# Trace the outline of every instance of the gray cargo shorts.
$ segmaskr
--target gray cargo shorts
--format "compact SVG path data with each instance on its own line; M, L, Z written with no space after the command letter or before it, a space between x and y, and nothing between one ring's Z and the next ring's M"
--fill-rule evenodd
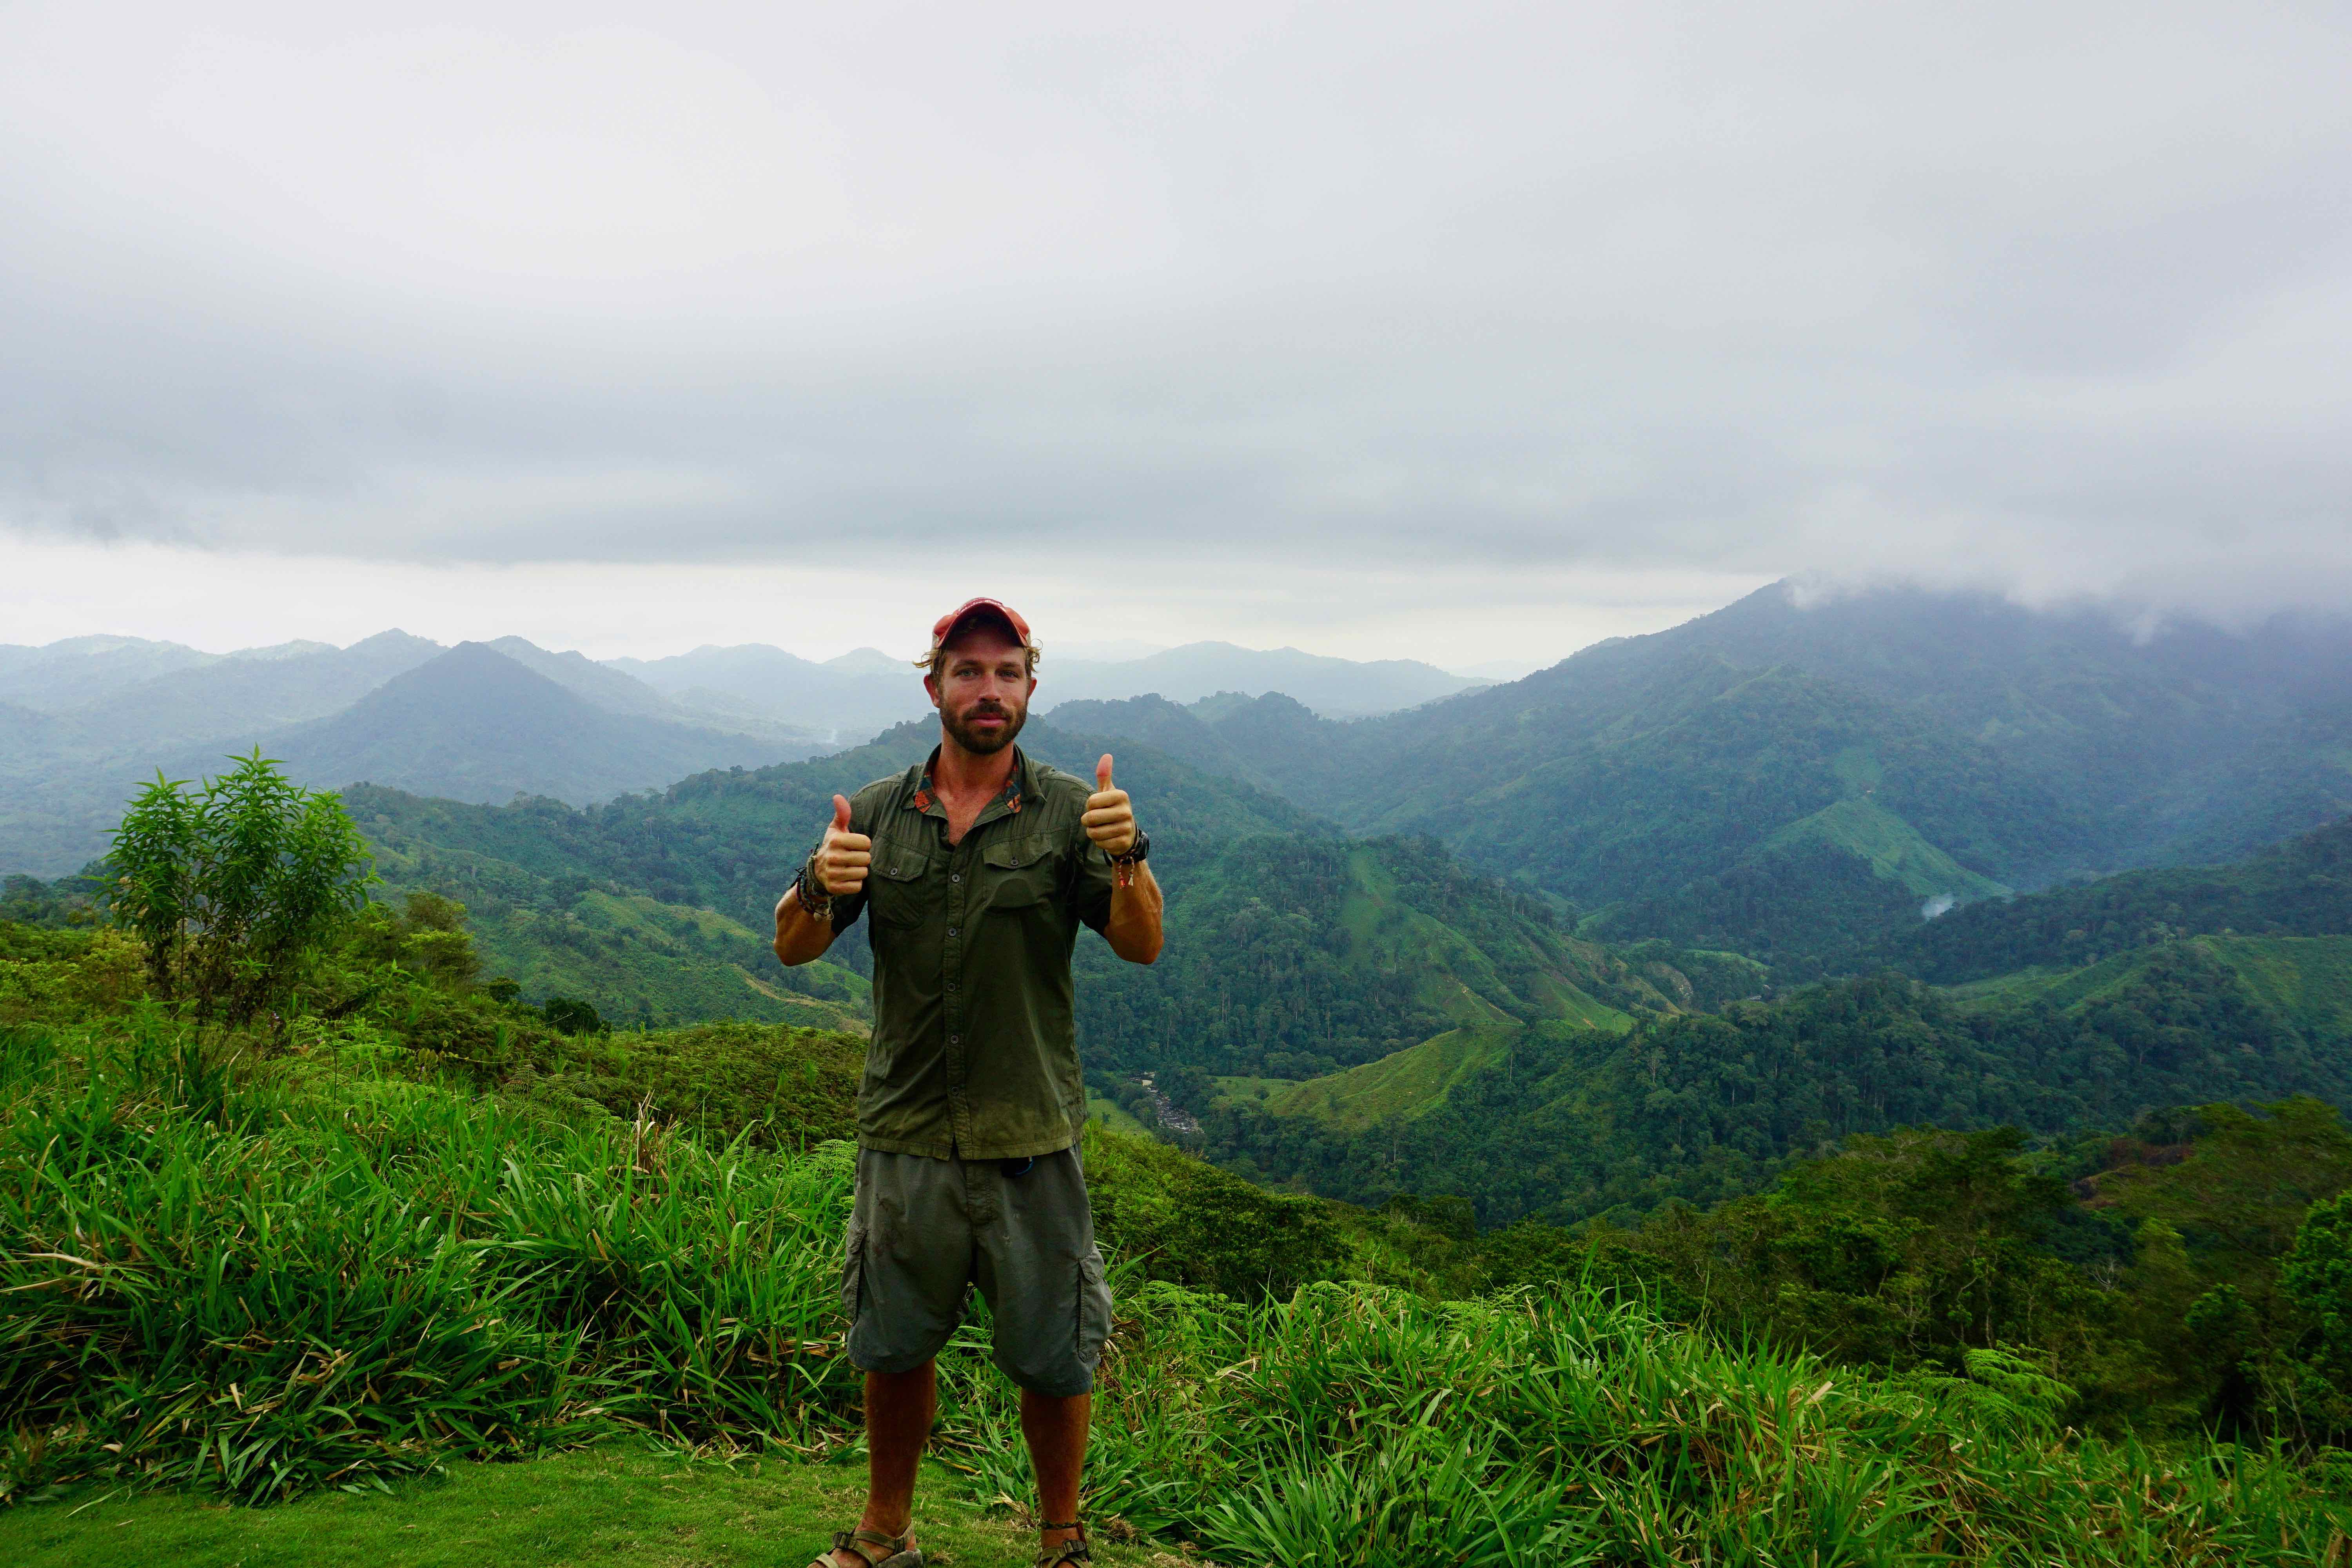
M1102 1258L1095 1242L1082 1166L1075 1148L1027 1161L964 1161L860 1149L842 1284L843 1305L853 1321L847 1342L850 1360L862 1370L888 1373L912 1371L935 1357L964 1318L970 1287L976 1285L992 1310L994 1363L1016 1385L1045 1395L1062 1397L1089 1393L1112 1313Z

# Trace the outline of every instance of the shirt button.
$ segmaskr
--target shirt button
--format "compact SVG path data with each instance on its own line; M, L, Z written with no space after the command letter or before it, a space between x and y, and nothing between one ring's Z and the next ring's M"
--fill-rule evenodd
M951 1045L960 1045L961 1041L961 1035L950 1035L948 1041Z
M958 929L951 927L948 929L947 934L951 938L958 935Z
M951 883L960 883L961 879L960 874L951 874Z

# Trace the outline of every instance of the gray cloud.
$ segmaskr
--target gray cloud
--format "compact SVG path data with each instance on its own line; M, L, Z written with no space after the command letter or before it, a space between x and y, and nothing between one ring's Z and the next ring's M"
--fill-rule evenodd
M1557 571L1888 572L2244 609L2339 596L2351 585L2352 108L2341 10L2014 6L1928 14L1882 7L1211 7L1160 23L919 5L868 13L472 6L342 35L291 6L210 15L197 34L180 10L17 6L0 16L0 523L29 532L427 560L782 562L836 548L871 563L987 540L1057 553L1100 548L1326 585L1355 570Z

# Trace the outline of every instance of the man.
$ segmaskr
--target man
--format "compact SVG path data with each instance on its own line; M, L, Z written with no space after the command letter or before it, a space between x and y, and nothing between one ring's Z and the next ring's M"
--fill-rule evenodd
M808 963L869 910L875 1026L858 1104L859 1157L843 1286L851 1360L864 1371L870 1492L857 1529L840 1532L809 1568L920 1568L908 1529L917 1469L936 1411L934 1359L961 1319L969 1287L976 1285L992 1309L995 1363L1022 1388L1022 1425L1040 1488L1041 1568L1091 1562L1077 1510L1094 1373L1111 1313L1078 1153L1085 1102L1074 1037L1071 957L1081 922L1101 933L1122 960L1150 964L1160 952L1162 902L1127 794L1112 787L1112 757L1099 759L1095 787L1027 758L1015 745L1034 689L1037 654L1026 620L999 602L980 597L935 623L923 683L940 717L940 741L926 763L834 800L835 820L775 912L775 952L786 965Z

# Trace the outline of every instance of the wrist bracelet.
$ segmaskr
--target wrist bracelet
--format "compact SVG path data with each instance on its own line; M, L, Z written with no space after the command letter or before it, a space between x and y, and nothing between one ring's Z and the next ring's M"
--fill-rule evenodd
M811 874L813 861L803 863L795 879L794 887L802 911L813 918L830 919L833 895L817 890Z

